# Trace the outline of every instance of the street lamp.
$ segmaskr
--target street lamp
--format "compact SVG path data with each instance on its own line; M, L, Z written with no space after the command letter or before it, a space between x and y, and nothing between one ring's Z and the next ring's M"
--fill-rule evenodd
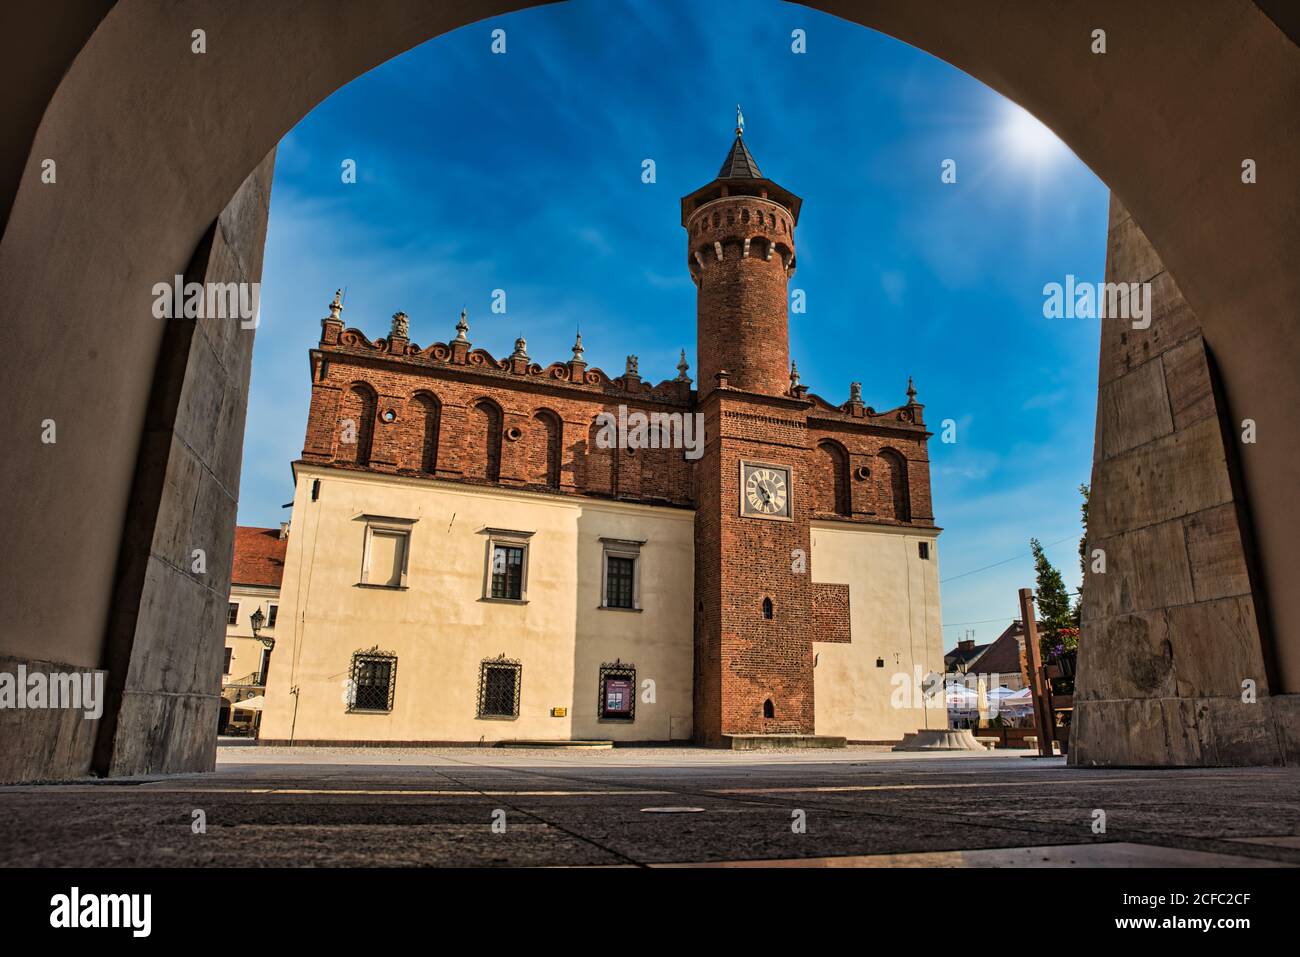
M253 633L254 638L262 642L263 645L270 649L274 648L275 640L273 637L262 638L259 633L264 626L266 619L265 615L259 607L250 617L250 623Z

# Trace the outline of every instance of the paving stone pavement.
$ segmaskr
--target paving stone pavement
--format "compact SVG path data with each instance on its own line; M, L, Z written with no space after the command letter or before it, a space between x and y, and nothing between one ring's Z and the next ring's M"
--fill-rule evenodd
M622 748L604 751L513 749L337 749L221 747L215 774L0 788L0 866L630 866L761 862L821 866L1300 866L1300 769L1095 770L1066 768L1063 761L1014 754L895 754L878 747L838 751L734 752L687 748ZM1094 811L1105 811L1106 833L1093 833ZM195 810L206 818L206 834L192 831ZM703 810L655 812L646 809L683 807Z

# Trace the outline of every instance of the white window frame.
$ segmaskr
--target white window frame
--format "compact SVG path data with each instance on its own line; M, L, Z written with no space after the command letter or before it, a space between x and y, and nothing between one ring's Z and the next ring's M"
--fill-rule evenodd
M361 515L366 522L363 549L363 558L359 585L364 587L403 590L409 587L408 583L410 559L413 537L413 527L419 520L388 516ZM402 536L403 540L400 582L396 585L370 581L373 534L377 531Z
M238 627L241 605L240 601L228 600L227 617L227 627ZM235 616L234 614L235 621L230 621L230 606L234 606Z
M274 602L268 601L267 606L267 623L263 628L273 630L275 626L275 621L278 620L278 602ZM272 614L272 609L275 609L275 615Z
M530 540L536 532L495 528L484 528L483 532L487 537L482 597L483 601L508 604L526 604L528 600L528 584L531 559ZM520 594L520 598L498 598L492 596L493 558L497 546L521 548L522 552Z
M631 612L642 612L640 583L642 566L641 553L645 540L629 540L610 538L601 538L602 547L601 570L601 584L599 608L605 610ZM608 605L608 571L610 557L631 559L633 563L633 591L631 608Z

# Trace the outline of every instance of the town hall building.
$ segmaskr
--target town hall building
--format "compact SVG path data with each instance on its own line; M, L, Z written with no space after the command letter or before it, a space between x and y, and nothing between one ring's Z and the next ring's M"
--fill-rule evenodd
M675 378L643 381L634 355L616 378L586 364L580 336L569 360L543 365L530 358L524 338L500 360L473 345L464 312L450 341L417 346L402 312L380 340L344 324L337 294L310 357L312 394L303 453L293 465L296 485L279 604L276 647L261 725L262 742L423 744L553 740L688 741L724 747L747 735L820 735L862 742L897 742L906 732L947 726L944 702L927 702L915 685L943 668L937 553L924 413L909 379L904 403L881 411L864 404L859 383L837 404L800 385L788 344L788 283L795 270L800 198L762 175L739 130L718 176L680 201L688 270L697 288L697 381L683 358ZM695 441L632 441L633 431L608 426L638 418L687 426L652 434Z

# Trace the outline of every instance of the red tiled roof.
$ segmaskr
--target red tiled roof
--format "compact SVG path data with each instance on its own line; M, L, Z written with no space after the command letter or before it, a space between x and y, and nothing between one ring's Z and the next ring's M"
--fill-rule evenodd
M237 526L235 532L235 543L232 576L232 584L279 587L281 583L288 540L282 539L278 528L273 529Z
M977 661L975 670L980 673L1021 674L1021 648L1023 644L1023 626L1016 620L991 644L988 651Z

